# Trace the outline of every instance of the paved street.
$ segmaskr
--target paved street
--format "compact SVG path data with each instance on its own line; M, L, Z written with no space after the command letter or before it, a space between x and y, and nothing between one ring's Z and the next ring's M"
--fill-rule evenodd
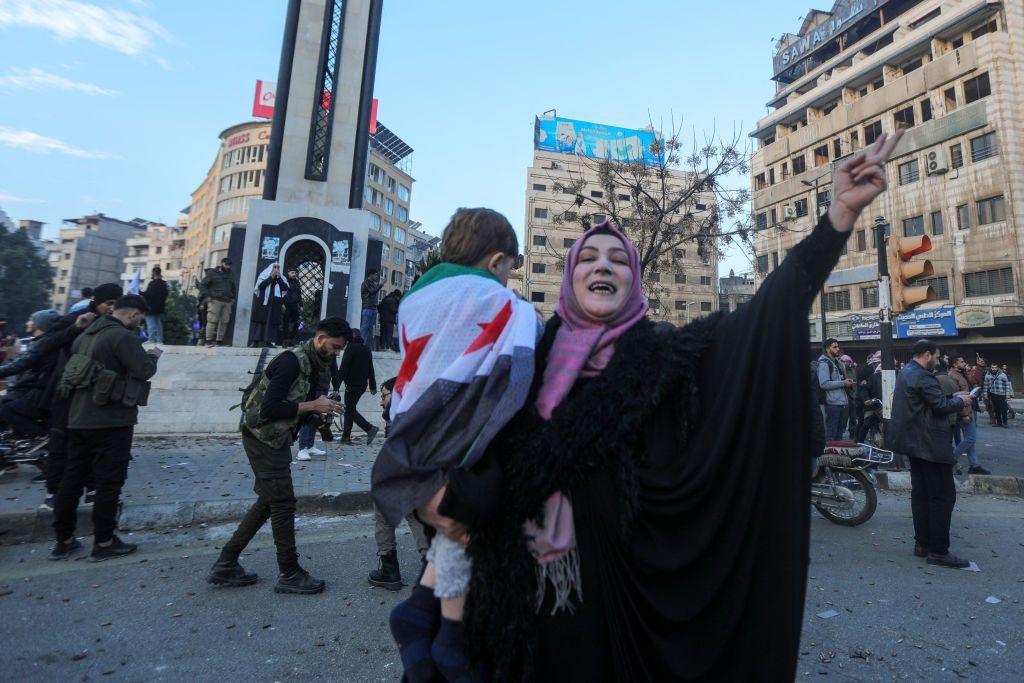
M983 466L995 475L1004 475L1024 478L1024 413L1008 422L1009 427L1005 429L988 425L988 415L980 414L977 447L977 452ZM966 474L967 464L966 456L960 462Z
M83 561L47 563L45 543L0 547L0 608L6 619L0 674L4 680L42 681L111 678L127 680L300 680L391 681L399 679L398 660L387 633L386 615L399 596L366 586L365 575L373 561L372 518L364 516L303 519L298 542L305 566L328 581L328 592L317 597L273 595L274 555L269 536L261 535L244 563L263 577L257 587L215 590L202 581L231 525L131 535L142 547L137 556L98 565ZM876 517L863 527L847 530L813 515L813 543L799 681L826 676L843 680L1017 680L1024 651L1024 630L1020 629L1024 591L1024 546L1020 532L1024 514L1024 501L983 496L961 497L954 518L954 550L977 561L981 573L932 569L911 555L909 496L882 493ZM409 534L399 537L403 573L411 576L418 564ZM836 611L830 619L816 615Z

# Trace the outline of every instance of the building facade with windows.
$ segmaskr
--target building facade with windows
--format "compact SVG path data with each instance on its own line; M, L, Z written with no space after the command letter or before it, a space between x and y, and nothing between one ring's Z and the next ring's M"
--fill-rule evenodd
M737 276L734 271L730 270L729 276L719 278L719 310L725 313L735 311L738 307L752 299L756 289L756 283L752 273L743 273Z
M98 214L63 220L67 227L61 229L57 240L46 245L49 264L54 270L52 306L63 312L80 299L83 287L93 288L101 284L121 281L125 258L128 253L128 240L144 235L146 227L152 222L139 218L126 221Z
M586 205L576 207L576 195L556 190L556 185L563 186L582 178L585 182L584 191L597 198L604 191L592 166L581 162L574 154L544 151L535 148L532 166L527 170L524 260L521 286L524 297L533 303L545 319L554 313L564 272L564 257L582 231L573 212L587 211ZM680 325L718 309L717 274L718 255L716 250L706 259L698 255L697 244L693 243L676 249L677 272L669 273L649 270L646 276L648 282L645 291L655 283L657 294L650 297L649 317ZM696 211L711 211L713 197L709 197L706 204L696 204ZM606 220L604 215L593 213L587 216L592 225ZM617 201L630 202L629 190L624 187ZM687 182L684 173L671 171L670 182L674 176L681 183Z
M186 291L194 292L206 269L215 267L228 252L232 227L246 227L250 200L262 197L271 122L261 120L238 124L223 131L219 136L220 144L216 157L204 180L191 195L191 203L184 211L187 221L180 276ZM382 241L382 261L389 288L406 289L406 246L413 179L409 174L409 155L414 151L379 123L378 132L371 136L366 188L363 207L373 214L374 227L371 237Z
M780 41L775 61L776 94L767 104L774 111L760 121L754 134L759 146L752 158L752 212L760 230L755 240L757 278L762 279L811 228L830 201L833 165L871 144L883 131L907 130L886 168L890 187L863 213L825 290L824 303L829 324L825 334L855 348L875 348L878 333L857 324L878 314L877 253L872 224L881 215L896 236L928 235L934 247L927 255L936 272L923 283L934 287L938 299L921 307L936 317L948 314L956 325L931 328L940 343L973 359L975 351L1020 370L1024 337L1024 260L1024 80L1024 3L983 0L908 0L855 3L839 0L831 12L809 11L798 35L787 35ZM812 338L821 340L818 301L809 320ZM904 346L925 328L908 328Z
M146 226L144 234L129 238L126 244L128 253L124 260L124 269L121 276L123 286L126 292L138 271L140 274L141 292L149 281L152 269L155 265L160 267L162 277L168 284L181 281L185 239L188 226L187 217L182 216L173 226L153 222Z

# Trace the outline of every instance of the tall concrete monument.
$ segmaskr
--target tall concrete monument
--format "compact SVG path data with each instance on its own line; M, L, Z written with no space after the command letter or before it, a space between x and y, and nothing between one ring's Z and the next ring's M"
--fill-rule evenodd
M239 291L233 339L236 346L249 341L255 279L270 263L280 263L282 274L293 267L298 270L306 321L333 315L342 316L358 327L362 307L357 291L369 262L374 263L369 237L371 214L361 209L366 173L375 69L383 0L289 0L277 86L277 96L262 200L251 201L246 229L232 236L232 252L240 256Z

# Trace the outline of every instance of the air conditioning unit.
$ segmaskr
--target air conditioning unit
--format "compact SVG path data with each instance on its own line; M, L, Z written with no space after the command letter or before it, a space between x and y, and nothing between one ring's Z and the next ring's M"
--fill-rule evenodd
M796 211L794 207L790 204L786 204L783 208L783 215L784 219L791 220L796 219Z
M949 172L949 165L946 148L942 147L938 147L929 151L925 156L925 160L926 174L930 176L943 174Z

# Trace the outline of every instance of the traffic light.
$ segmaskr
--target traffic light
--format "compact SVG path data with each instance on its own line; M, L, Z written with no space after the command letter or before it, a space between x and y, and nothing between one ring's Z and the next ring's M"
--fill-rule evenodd
M912 237L900 238L893 236L887 238L887 252L889 273L892 291L892 312L897 313L912 310L919 305L937 298L934 289L930 286L911 285L915 279L930 277L934 272L932 263L926 259L911 261L914 256L930 251L932 247L930 239L926 234Z

